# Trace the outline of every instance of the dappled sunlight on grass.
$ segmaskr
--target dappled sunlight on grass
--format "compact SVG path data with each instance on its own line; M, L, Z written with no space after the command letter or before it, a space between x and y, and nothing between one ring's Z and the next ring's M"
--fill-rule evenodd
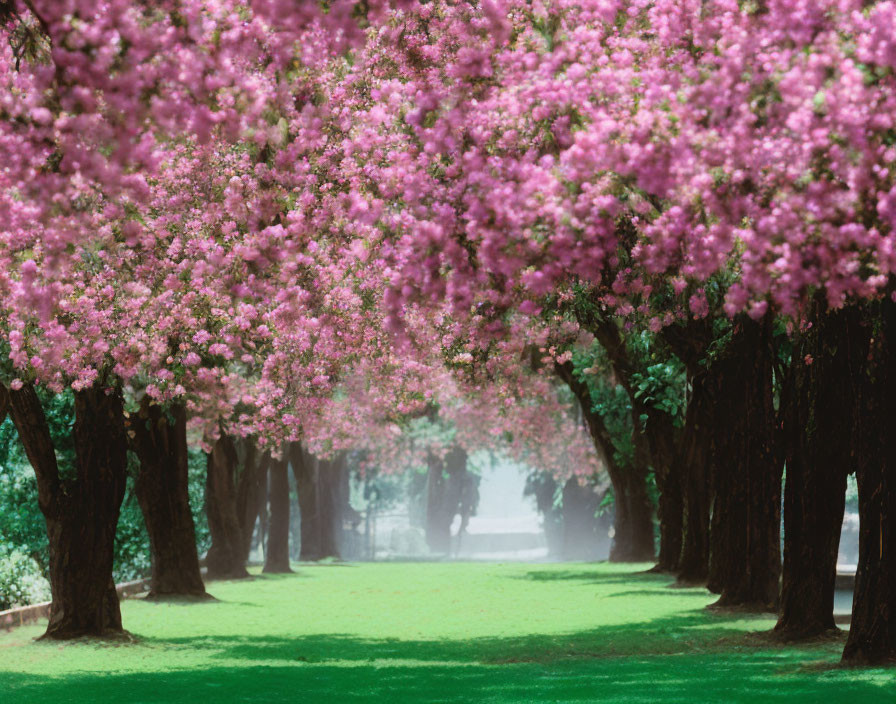
M703 589L669 589L669 577L643 573L643 566L593 565L492 565L477 563L393 563L352 565L296 565L297 574L210 584L217 601L199 604L124 602L124 623L139 640L134 644L34 643L39 626L0 635L0 689L2 702L191 702L208 697L226 701L267 701L300 696L304 701L526 701L688 702L699 701L876 701L896 694L892 671L836 669L841 643L834 641L793 648L777 645L761 634L774 624L770 617L713 613L704 607L715 599Z

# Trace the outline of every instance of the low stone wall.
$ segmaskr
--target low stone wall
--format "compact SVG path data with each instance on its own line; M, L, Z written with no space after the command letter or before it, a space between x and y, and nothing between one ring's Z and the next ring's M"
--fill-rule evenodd
M0 612L0 627L10 630L14 627L22 626L40 619L49 617L49 613L50 601L38 604L15 608Z
M34 622L44 618L49 618L50 601L38 604L20 607L0 612L0 627L8 630ZM117 585L116 589L120 598L127 598L148 591L150 580L146 578Z

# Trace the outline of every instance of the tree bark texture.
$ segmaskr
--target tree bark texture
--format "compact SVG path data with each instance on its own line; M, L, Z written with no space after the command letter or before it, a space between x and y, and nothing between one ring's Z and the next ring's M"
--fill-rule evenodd
M131 444L140 462L140 469L135 484L135 491L149 534L152 569L149 598L176 596L205 597L206 593L200 571L194 524L189 502L188 453L186 429L186 411L183 405L173 406L168 413L145 398L138 414L130 416L129 425L132 436Z
M52 601L48 626L44 638L64 640L83 636L114 637L123 634L119 603L112 574L114 538L126 484L127 449L121 394L114 391L109 393L99 385L75 392L75 420L72 432L76 455L74 480L60 477L48 424L34 386L28 384L9 392L10 412L37 478L40 507L46 519L50 557L49 567Z
M289 536L290 504L288 470L288 459L272 459L269 464L269 473L270 477L269 492L270 515L269 532L263 573L288 573L292 571L290 567Z
M844 512L847 474L856 470L853 422L860 410L858 389L853 380L860 376L867 352L867 343L862 351L860 322L857 309L827 310L823 298L813 302L810 327L803 332L795 342L786 388L785 436L786 466L784 501L784 554L781 609L775 630L785 641L810 638L836 629L833 612L838 549Z
M206 506L209 527L212 543L206 558L209 578L226 579L245 578L249 576L246 567L244 533L240 521L238 509L236 475L238 471L238 454L233 438L222 433L207 457Z
M290 458L296 482L300 515L301 543L300 560L313 561L331 557L339 558L344 504L341 490L341 474L347 470L344 454L333 459L325 459L314 457L297 443L293 443L290 450Z
M858 458L856 475L858 484L860 525L859 558L849 634L843 654L843 661L852 664L879 664L896 662L896 541L891 540L896 518L896 445L892 437L892 426L896 413L896 304L890 294L867 308L875 327L869 326L873 333L865 373L856 378L862 392L861 411L858 415ZM896 289L891 279L890 291Z
M677 444L675 461L682 486L682 548L678 571L678 583L688 585L705 584L717 594L721 589L710 577L710 518L714 496L712 471L713 455L713 438L716 422L714 404L718 394L718 376L707 363L707 353L716 333L709 318L689 319L684 325L675 324L663 328L662 335L665 342L687 369L690 391L683 428Z
M652 463L650 436L644 426L643 417L658 417L656 410L648 407L640 400L633 383L636 368L630 355L622 329L613 319L599 318L592 327L592 331L606 352L614 373L627 394L631 405L632 443L634 450L633 466L623 469L618 486L623 490L621 506L622 516L617 515L616 535L609 561L626 562L654 561L656 557L653 520L654 510L647 491L647 479ZM669 466L660 466L660 475L669 470ZM618 512L620 508L619 495L614 494ZM613 446L602 443L606 449ZM614 481L614 493L618 484ZM620 528L623 534L618 537Z
M712 447L713 417L711 389L712 381L707 371L701 371L691 377L691 393L686 413L685 424L675 460L682 480L682 499L683 509L681 554L678 569L678 580L680 584L693 585L706 583L709 569L710 513L712 495L710 472Z
M255 525L258 529L258 539L257 544L261 549L263 554L267 555L267 539L269 531L269 469L271 465L272 459L269 453L265 453L261 458L253 474L253 480L246 493L243 509L243 519L241 523L244 540L243 548L247 561L254 545Z
M242 455L236 493L237 510L242 538L242 549L243 559L247 562L252 547L256 524L263 515L261 507L267 500L267 474L270 461L270 453L257 451L253 445L244 439L241 443Z
M773 393L774 354L770 320L757 322L745 317L735 321L735 328L726 355L718 361L721 382L718 398L714 406L717 419L713 462L716 497L712 529L718 531L711 543L710 561L715 563L720 591L718 606L766 610L777 610L781 567L780 542L782 457Z
M320 531L321 526L318 517L319 506L317 472L318 474L318 464L316 459L302 447L297 441L290 446L290 459L296 483L300 517L301 548L300 557L301 561L314 561L322 558Z
M319 516L321 523L321 544L324 557L341 557L343 522L343 514L345 505L343 493L343 474L347 469L345 453L341 453L334 457L320 462L319 478L319 496L321 501Z
M660 548L655 570L662 572L678 572L682 553L683 535L684 501L682 481L683 466L677 456L681 433L677 431L669 414L655 409L650 409L645 430L650 448L650 459L654 472L659 493L657 515L660 528Z
M647 467L636 464L618 473L617 483L622 489L622 496L615 496L616 501L615 536L609 559L613 562L651 562L655 560L655 545L653 515L653 508L647 490Z

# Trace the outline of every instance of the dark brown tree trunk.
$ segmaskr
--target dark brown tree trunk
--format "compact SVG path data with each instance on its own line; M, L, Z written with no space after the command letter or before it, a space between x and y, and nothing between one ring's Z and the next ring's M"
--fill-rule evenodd
M213 447L207 458L206 507L212 544L206 558L209 578L226 579L245 578L249 576L244 555L244 540L237 507L236 488L234 478L238 461L237 451L232 438L222 434Z
M262 499L262 493L266 499L266 484L261 483L266 480L267 469L270 458L269 452L262 453L257 450L253 444L245 440L241 440L238 457L242 454L241 470L236 481L236 507L242 539L241 547L244 561L248 561L259 513L259 506Z
M710 591L721 592L718 576L710 574L711 510L714 499L713 476L713 440L716 421L714 404L718 391L718 379L711 366L707 369L706 360L709 345L715 338L712 319L690 319L683 325L666 326L662 332L663 339L686 367L690 384L690 392L684 425L677 448L676 457L682 484L683 521L682 552L680 560L678 582L685 585L706 584Z
M660 549L656 567L659 572L678 572L682 551L683 529L683 499L681 489L677 482L666 480L660 489L658 508L658 517L660 525Z
M723 557L729 549L728 536L725 532L726 524L723 517L726 509L725 498L720 494L721 490L716 481L717 472L714 459L709 471L712 477L711 504L709 539L708 573L705 587L712 593L721 594L726 578L725 574L726 562ZM715 454L715 442L711 453Z
M613 480L617 513L622 507L622 519L616 521L614 541L609 561L626 562L650 562L656 559L654 535L653 508L647 489L648 471L653 462L651 443L651 436L647 434L642 418L653 416L656 422L659 414L642 403L633 384L635 370L622 329L616 320L602 319L598 320L593 332L607 354L616 377L628 395L631 406L632 442L634 453L632 465L619 472L619 481ZM595 430L605 438L600 442L606 453L612 454L612 439L605 426ZM588 399L590 408L590 393L585 389ZM670 468L661 466L660 473ZM591 411L592 422L597 415Z
M770 321L756 322L744 317L735 322L735 329L726 358L719 361L722 382L716 406L717 417L714 456L716 502L713 509L718 519L712 528L720 530L719 540L712 542L710 560L716 563L721 592L717 606L765 610L777 610L781 564L780 541L782 456L779 450L779 434L773 399L773 354Z
M270 481L269 490L270 515L269 532L265 563L263 573L291 573L289 554L289 529L290 507L288 472L288 459L271 459L269 466Z
M855 469L852 423L860 409L854 381L860 374L867 352L857 354L861 336L857 309L827 310L822 298L813 303L812 324L795 343L787 386L785 423L786 469L784 501L784 555L781 609L775 631L785 640L811 638L836 629L833 612L838 549L844 511L847 474Z
M684 510L682 484L682 464L678 461L676 444L677 434L673 425L671 416L661 411L651 411L648 417L646 433L650 443L650 455L659 494L657 516L660 528L660 548L655 570L661 572L676 572L679 568L682 552L683 530L683 514Z
M341 556L342 530L341 474L345 465L345 458L344 453L330 459L321 461L319 465L318 480L319 484L318 495L319 499L318 518L320 522L320 533L322 557L333 557L337 558Z
M289 455L296 483L300 517L300 532L301 536L300 555L301 561L316 561L323 557L320 531L318 485L318 460L302 448L301 444L297 442L291 445Z
M188 473L188 451L186 431L186 411L183 405L172 406L168 414L160 407L144 399L138 415L132 415L129 422L133 438L132 445L140 461L140 469L135 485L135 490L144 518L150 540L152 571L149 598L176 596L207 597L200 571L194 525L189 502Z
M653 510L647 491L647 468L636 464L619 472L617 481L622 490L622 495L615 495L616 516L614 540L609 559L613 562L652 562L655 558L655 550Z
M114 539L126 482L127 447L121 395L98 386L75 392L75 420L72 433L76 452L75 482L60 479L49 428L34 387L26 385L9 393L10 410L21 440L37 476L40 507L46 519L50 554L49 568L52 598L48 628L43 637L62 640L84 636L113 637L123 635L119 603L112 574Z
M241 528L244 540L243 547L247 562L252 549L256 524L258 528L258 543L266 556L266 539L268 531L268 479L269 468L272 460L269 453L264 453L260 459L252 475L252 482L245 491L245 504L242 508Z
M850 629L843 655L843 661L852 664L879 664L896 662L896 552L890 552L891 545L896 551L896 543L890 539L896 516L896 445L892 438L892 424L896 414L896 304L889 295L869 307L878 327L871 344L867 372L856 379L862 391L861 412L858 416L857 473L860 525L859 556Z
M612 437L601 416L593 410L590 392L585 383L574 374L571 362L555 366L556 373L568 386L578 401L597 452L610 477L614 494L614 536L609 558L611 562L643 562L654 561L655 549L652 514L652 508L647 491L647 467L642 453L638 451L641 442L636 436L636 456L632 467L624 468L615 461ZM636 426L635 433L639 432Z
M707 582L709 563L710 516L711 497L710 480L712 421L712 402L707 374L703 372L693 376L691 380L691 393L685 419L685 424L676 458L683 484L683 526L682 549L679 563L678 582L685 585L703 584Z
M259 489L257 497L257 505L255 511L258 523L259 543L262 551L266 552L267 546L267 537L269 533L269 520L268 497L269 476L268 475L270 458L263 464L258 477Z
M315 561L330 557L338 558L340 554L342 519L340 496L341 473L345 468L345 455L340 455L331 460L316 458L304 450L299 443L294 443L290 450L290 458L296 482L300 515L301 537L301 561Z

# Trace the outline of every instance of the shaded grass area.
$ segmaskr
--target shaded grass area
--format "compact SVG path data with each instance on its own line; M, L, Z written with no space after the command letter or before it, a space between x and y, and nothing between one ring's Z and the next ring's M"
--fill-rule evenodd
M198 702L206 700L245 702L293 701L322 702L817 702L892 701L896 695L896 673L889 670L849 670L836 667L843 642L831 641L797 647L778 646L761 633L773 625L772 617L717 614L704 609L715 598L702 589L668 589L669 577L641 573L644 567L601 565L495 565L475 563L296 565L297 574L210 584L217 601L204 603L152 603L135 600L123 602L124 623L139 640L135 644L33 643L42 628L31 627L0 635L0 702Z

